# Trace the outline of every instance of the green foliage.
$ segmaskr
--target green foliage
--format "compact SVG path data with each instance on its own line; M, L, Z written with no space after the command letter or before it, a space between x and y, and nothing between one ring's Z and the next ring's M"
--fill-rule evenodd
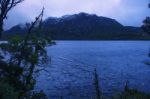
M0 44L1 55L2 57L0 61L0 81L6 83L11 86L14 90L18 92L19 98L27 98L31 93L34 88L35 82L36 84L36 79L34 78L35 70L37 70L37 66L46 62L47 58L47 52L45 48L47 46L53 45L52 44L52 40L50 40L50 39L38 36L31 34L36 30L41 31L38 29L38 25L40 25L42 18L43 14L43 10L38 17L36 19L31 25L28 29L27 35L23 38L21 38L18 36L16 36L11 39L6 43L4 43ZM44 94L36 94L36 93L32 95L36 96L38 95L40 96ZM12 90L11 88L10 91ZM29 99L32 97L28 98ZM33 99L35 99L34 97ZM41 99L40 97L39 99Z
M42 91L38 93L33 93L30 98L33 99L48 99L46 95L45 95L43 91Z
M142 27L144 31L150 34L150 17L146 17L146 18L143 22L143 26ZM148 6L150 9L150 4Z
M100 84L98 77L98 75L96 69L95 70L95 75L94 73L95 79L94 80L95 84L94 82L95 86L96 92L96 98L94 99L145 99L150 99L150 95L143 92L137 91L139 90L131 89L128 87L128 83L125 84L124 91L122 92L119 93L121 94L117 94L111 97L111 98L110 97L106 98L108 97L104 95L102 95L101 89L99 87L99 82Z
M150 17L146 17L146 18L143 22L143 24L142 29L150 35ZM150 58L150 51L148 55ZM148 6L150 9L150 4ZM149 65L149 63L145 63L148 65Z
M124 89L124 91L120 94L116 95L111 98L114 99L150 99L150 95L147 94L143 92L137 91L139 90L131 89L129 88L127 82Z
M150 34L150 17L148 17L143 21L144 25L142 27L144 31Z
M2 82L0 82L0 99L18 99L19 97L18 93L14 91L16 90L13 88L13 87L6 83Z

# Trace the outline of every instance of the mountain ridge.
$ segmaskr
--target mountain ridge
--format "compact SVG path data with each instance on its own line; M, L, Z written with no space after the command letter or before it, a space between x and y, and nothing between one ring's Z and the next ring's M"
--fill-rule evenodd
M125 26L121 24L114 19L109 18L101 16L97 16L96 14L92 14L84 13L82 11L82 13L70 15L66 15L59 18L57 17L50 17L44 20L43 23L43 29L42 34L50 37L55 40L109 40L109 39L119 40L126 39L124 40L132 39L130 40L139 39L150 39L150 38L147 33L144 33L141 28L137 27L127 26ZM16 25L7 31L5 31L6 36L5 37L16 35L24 35L26 30L27 29L23 28L24 24L22 27L20 25Z

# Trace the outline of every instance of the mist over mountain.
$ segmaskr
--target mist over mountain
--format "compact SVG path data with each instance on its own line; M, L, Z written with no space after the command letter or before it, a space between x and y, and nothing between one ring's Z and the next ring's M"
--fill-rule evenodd
M118 22L116 20L105 17L95 15L95 14L80 13L78 14L70 15L66 15L59 18L55 17L50 17L43 21L43 29L41 33L43 35L49 36L50 37L55 40L130 40L138 39L136 40L145 39L150 39L150 36L149 38L148 34L144 33L141 28L138 27L124 26ZM21 36L25 35L26 31L26 29L24 24L20 25L17 25L13 27L9 30L5 31L5 35L4 38L7 38L16 35L21 35Z

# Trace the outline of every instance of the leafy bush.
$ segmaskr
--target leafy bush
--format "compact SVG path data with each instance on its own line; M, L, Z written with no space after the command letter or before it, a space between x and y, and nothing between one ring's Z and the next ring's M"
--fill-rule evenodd
M18 91L17 93L14 88L8 84L3 82L0 82L0 99L18 99L19 97Z
M33 89L36 82L35 77L34 79L35 70L39 64L42 64L46 62L47 58L47 52L45 48L48 45L52 45L52 41L50 39L42 37L38 37L35 35L33 35L33 32L40 32L41 26L41 24L44 8L38 17L36 17L35 21L30 24L27 28L28 28L27 35L23 38L18 37L14 37L6 43L4 43L0 44L0 57L1 55L0 64L0 81L6 83L12 87L14 91L17 91L20 99L25 98L31 95ZM36 94L32 94L35 96L39 95L41 96L45 94L38 93ZM12 92L12 90L10 87L10 92ZM3 93L5 97L5 95L7 94ZM6 98L1 98L4 99ZM29 99L31 98L26 98Z

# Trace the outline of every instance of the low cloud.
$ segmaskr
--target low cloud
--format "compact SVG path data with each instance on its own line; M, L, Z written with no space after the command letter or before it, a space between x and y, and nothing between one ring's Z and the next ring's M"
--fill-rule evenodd
M43 6L45 7L45 13L44 18L46 18L50 16L60 17L60 16L68 14L73 14L81 12L85 12L99 15L100 16L104 16L112 18L117 20L123 24L125 25L129 25L140 26L142 22L143 19L150 14L147 7L149 0L106 0L25 0L24 2L20 4L9 13L9 20L6 21L5 27L8 28L19 23L22 23L30 21L34 19L40 12Z

